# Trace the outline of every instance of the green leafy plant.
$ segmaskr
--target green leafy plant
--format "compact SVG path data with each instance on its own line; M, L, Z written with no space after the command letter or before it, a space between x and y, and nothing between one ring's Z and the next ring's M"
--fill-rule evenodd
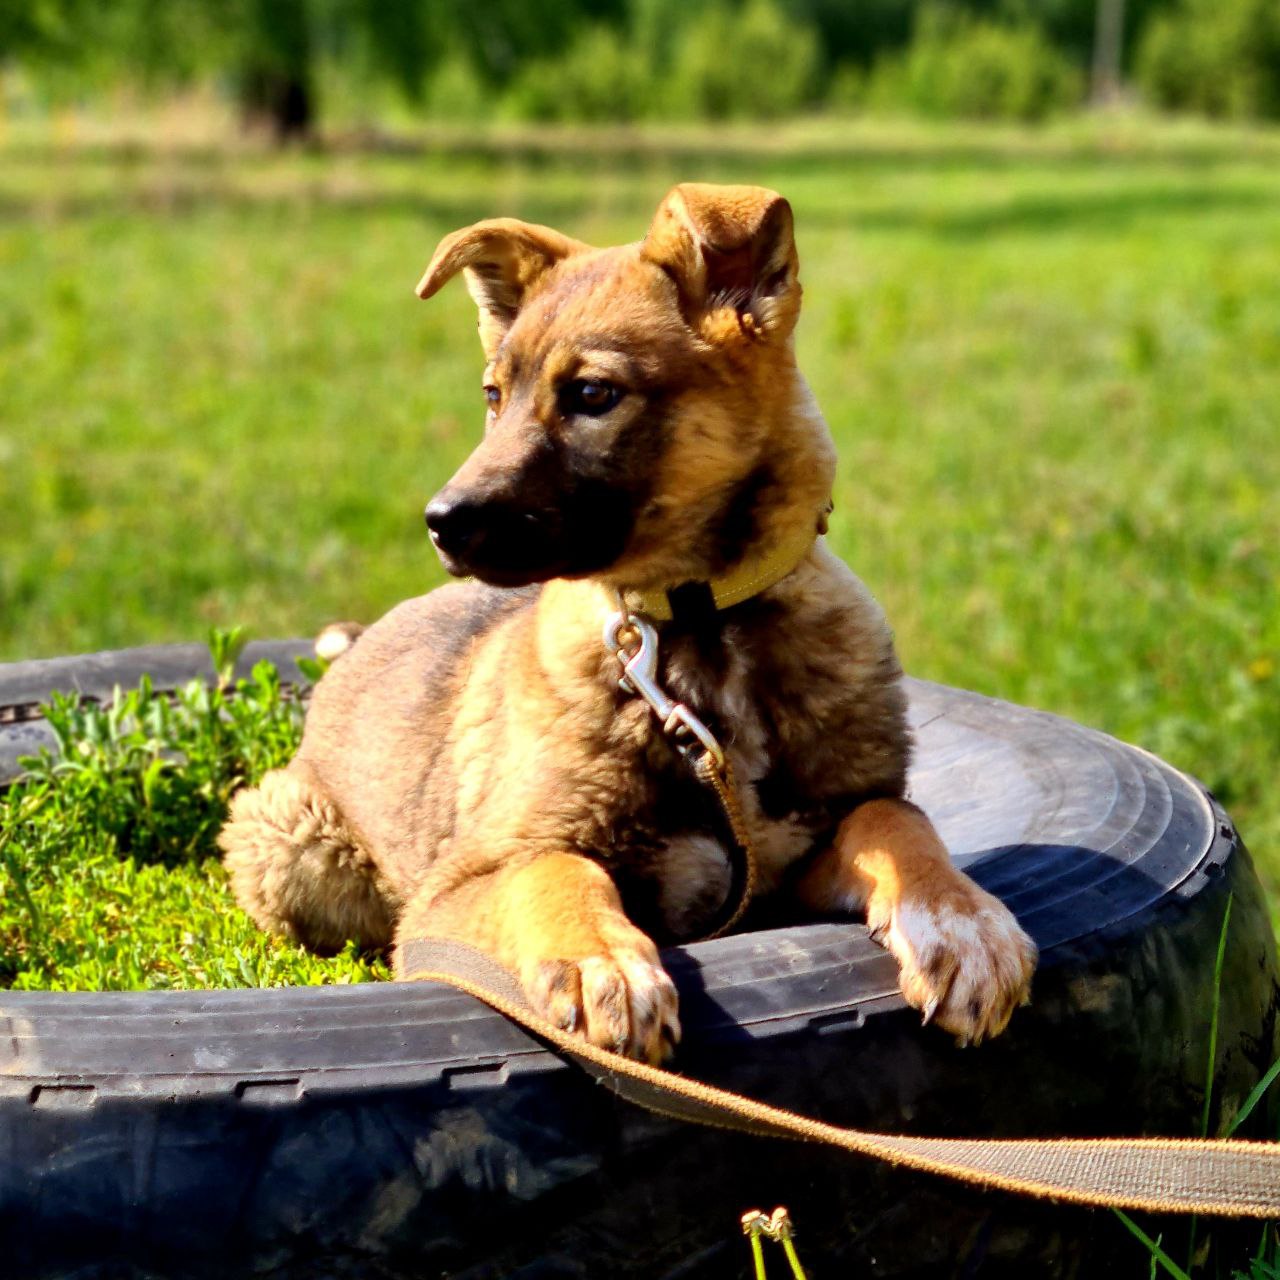
M789 17L770 0L749 0L740 8L718 2L708 5L680 30L674 51L671 88L663 104L664 113L712 120L729 118L772 119L800 109L811 99L817 80L820 55L815 31Z
M149 679L101 704L56 694L44 712L58 746L24 762L26 775L0 795L0 987L61 989L236 986L365 980L385 972L379 961L361 956L353 946L333 960L321 960L286 942L261 933L231 900L214 842L232 793L288 761L300 740L303 708L295 692L283 686L275 666L261 661L246 680L232 681L232 670L246 638L240 628L212 634L210 648L218 683L194 680L170 695L155 691Z
M1272 0L1183 0L1155 18L1148 28L1139 49L1135 67L1138 84L1153 104L1163 108L1196 112L1213 117L1280 119L1280 7Z
M636 6L629 35L604 24L591 25L562 53L529 62L511 84L504 101L506 113L520 120L632 122L643 118L773 119L809 105L819 84L819 47L815 30L785 13L771 0L749 0L739 5L717 0L703 9L665 12L653 4Z
M233 682L234 670L248 639L246 629L240 625L229 629L211 628L208 642L218 687L223 690Z
M882 60L874 70L866 93L869 105L887 110L902 109L933 117L1038 121L1081 103L1084 83L1079 73L1048 41L1040 29L1026 21L1015 25L976 19L946 7L927 7L921 12L912 42L901 56Z
M527 65L512 85L506 100L507 112L517 118L544 121L633 121L645 113L651 88L648 64L612 27L597 25L588 28L560 57L537 60Z

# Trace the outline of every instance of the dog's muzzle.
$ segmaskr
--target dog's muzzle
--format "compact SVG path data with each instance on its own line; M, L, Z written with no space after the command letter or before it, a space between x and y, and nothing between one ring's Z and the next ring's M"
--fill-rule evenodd
M443 491L430 502L424 512L431 539L448 571L455 576L473 576L500 585L520 585L553 576L559 571L563 556L556 535L552 513L540 512L513 501L489 498L482 500L454 497Z

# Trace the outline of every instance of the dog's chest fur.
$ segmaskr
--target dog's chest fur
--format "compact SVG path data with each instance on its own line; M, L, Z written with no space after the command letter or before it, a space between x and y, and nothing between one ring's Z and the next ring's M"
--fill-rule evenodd
M666 742L645 703L618 690L618 663L600 647L599 630L609 605L606 594L569 584L556 592L506 592L459 583L403 605L367 631L316 687L297 766L332 797L398 902L424 889L445 893L462 879L492 873L508 859L567 848L607 865L635 922L665 941L698 936L723 900L729 874L719 805ZM759 857L761 890L767 892L862 799L903 793L909 745L900 671L883 615L857 577L820 545L786 580L702 629L669 624L661 629L659 679L669 693L701 716L729 752ZM376 701L377 714L352 714L351 708Z
M673 696L695 708L722 743L733 767L742 812L751 832L757 864L757 889L764 894L776 888L787 868L803 857L833 824L829 805L811 800L794 782L771 728L774 708L763 692L744 653L728 644L685 638L675 644L666 668L666 683ZM731 869L726 822L710 790L695 794L683 775L689 767L678 760L665 761L656 785L673 793L653 806L650 816L635 814L632 829L643 830L648 822L676 829L656 832L658 851L651 871L659 918L652 927L677 939L697 935L729 891Z
M903 793L908 747L898 666L881 613L854 576L821 552L781 590L696 625L674 622L663 629L661 679L669 694L697 711L724 746L732 762L742 806L756 849L759 892L767 895L862 799ZM696 935L725 896L730 879L726 827L714 796L693 780L690 767L660 743L654 724L648 749L637 763L647 776L634 805L622 806L613 836L615 874L633 912L653 931L673 939Z

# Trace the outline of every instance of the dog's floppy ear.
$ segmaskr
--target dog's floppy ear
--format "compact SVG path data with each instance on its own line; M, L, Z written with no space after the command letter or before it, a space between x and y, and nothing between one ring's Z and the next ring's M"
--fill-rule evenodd
M515 317L529 288L551 267L568 256L586 250L588 246L547 227L508 218L486 220L454 232L441 241L416 290L421 299L430 298L459 271L464 271L467 289L480 310L481 342L490 355Z
M674 186L661 203L642 246L642 255L667 271L677 286L686 318L696 324L700 316L731 307L738 313L744 328L766 335L789 333L794 326L799 307L798 260L794 244L792 211L788 202L777 193L761 187L694 184Z

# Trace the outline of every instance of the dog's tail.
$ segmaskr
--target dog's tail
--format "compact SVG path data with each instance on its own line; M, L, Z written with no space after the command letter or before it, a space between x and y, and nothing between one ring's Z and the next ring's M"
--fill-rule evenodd
M330 664L346 653L356 642L365 629L364 625L353 621L340 621L327 624L316 637L314 644L314 650L316 657Z
M218 837L235 899L262 929L292 938L321 953L334 953L351 937L370 947L389 944L399 901L334 805L295 760L292 766L266 774L258 787L241 790L232 799L229 816Z

